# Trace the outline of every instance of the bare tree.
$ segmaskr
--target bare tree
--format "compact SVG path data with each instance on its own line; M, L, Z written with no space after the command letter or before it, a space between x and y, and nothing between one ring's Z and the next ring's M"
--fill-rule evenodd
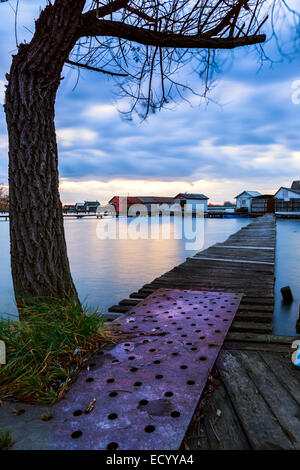
M11 257L12 273L17 303L21 303L25 297L56 297L63 299L70 296L77 297L68 262L61 205L58 188L58 158L54 119L54 105L64 63L119 76L122 90L132 98L132 110L141 102L144 116L152 109L163 106L176 93L180 93L182 84L177 81L181 67L194 60L198 61L200 74L207 74L216 50L261 44L267 37L260 32L267 18L264 10L265 0L116 0L103 2L82 0L56 0L47 4L35 24L35 31L30 43L19 45L8 75L5 108L9 138L9 177Z

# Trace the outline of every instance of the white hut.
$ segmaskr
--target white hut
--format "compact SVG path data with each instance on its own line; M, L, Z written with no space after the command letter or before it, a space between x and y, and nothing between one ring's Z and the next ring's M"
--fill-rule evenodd
M294 215L300 215L300 189L292 189L298 187L294 183L298 182L294 182L291 188L282 187L276 192L274 196L275 202L275 211L277 215L287 215L291 213Z
M246 190L241 193L235 197L236 201L236 210L241 209L243 208L248 210L248 212L251 212L252 200L254 197L261 196L261 192L253 191Z

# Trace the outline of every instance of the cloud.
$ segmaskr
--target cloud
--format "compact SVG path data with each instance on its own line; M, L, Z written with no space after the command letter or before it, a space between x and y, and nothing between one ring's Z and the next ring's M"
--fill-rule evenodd
M8 147L8 139L6 134L2 135L1 133L0 136L0 149L6 149L7 151Z
M285 180L281 175L269 182L267 179L254 180L247 178L241 178L233 184L231 179L197 179L192 182L177 180L170 181L137 179L134 182L130 179L112 179L107 182L96 180L75 181L69 178L62 178L60 184L60 190L62 201L65 203L77 202L87 200L97 200L105 204L115 195L127 196L134 195L146 195L174 196L179 192L201 192L205 194L210 198L209 202L213 202L222 203L226 200L234 201L234 197L245 189L254 189L259 191L264 194L267 193L272 194L274 190L279 188L281 184L285 185L290 180Z
M206 105L204 101L198 106L199 98L190 97L191 105L181 101L149 117L147 121L141 122L136 118L129 122L123 120L117 109L129 108L129 101L118 96L116 82L100 74L82 70L78 85L73 92L78 73L65 66L63 73L65 78L59 90L56 106L56 122L59 147L59 161L63 198L85 199L93 195L106 200L114 194L131 192L168 195L181 191L197 191L206 193L216 202L232 198L245 188L267 192L276 190L278 186L291 184L292 179L300 179L300 136L299 127L300 105L292 104L293 82L300 79L297 62L283 58L269 67L266 62L258 74L260 64L253 47L229 52L220 52L219 56L225 64L215 76L216 82L209 95L211 101ZM0 67L0 77L4 79L14 46L13 15L7 6L3 11L5 27L0 34L3 46ZM38 12L39 2L44 6L45 1L29 0L20 8L19 23L31 27ZM7 145L5 137L6 130L1 113L0 124L0 176L4 175L7 167ZM197 90L201 89L201 83L196 75L189 76L189 71L181 68L182 80L187 81ZM274 45L271 41L266 47L271 55L277 57ZM4 89L4 80L0 81L0 90Z
M215 183L202 180L191 183L179 181L172 181L168 182L156 180L150 181L141 179L135 180L133 189L132 180L120 179L115 179L105 182L94 180L75 182L67 178L62 178L60 185L60 190L64 201L68 202L84 200L88 197L92 199L96 199L103 203L105 203L115 195L119 195L126 196L138 194L150 195L159 195L174 196L181 191L194 191L198 187L206 187L210 192Z
M246 179L274 178L279 173L293 178L300 170L299 160L292 156L299 147L298 116L299 108L292 103L290 93L291 89L289 79L269 84L262 80L244 85L236 80L225 79L216 88L214 98L223 105L211 103L206 107L192 107L182 102L175 111L164 110L142 123L124 122L116 115L108 122L89 122L90 129L99 130L100 137L89 146L75 146L67 152L62 150L60 162L62 176L80 180L98 178L105 182L115 178L138 180L142 178L152 180L171 180L192 182L200 177L207 180L211 178L227 178L235 182L241 178ZM99 154L100 149L106 158Z
M83 113L83 117L85 117L98 120L116 118L117 112L116 108L112 105L104 104L100 104L96 105L93 105L88 107Z
M67 147L79 145L83 142L84 143L91 143L96 140L98 136L97 132L87 128L61 128L56 131L58 141L63 147Z
M4 105L5 93L5 82L4 80L0 80L0 104Z

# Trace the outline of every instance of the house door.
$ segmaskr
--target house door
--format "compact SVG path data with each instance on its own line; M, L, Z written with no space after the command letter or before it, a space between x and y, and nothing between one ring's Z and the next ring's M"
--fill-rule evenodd
M272 199L268 199L268 206L267 204L268 208L268 213L274 213L275 211L275 201L273 197Z

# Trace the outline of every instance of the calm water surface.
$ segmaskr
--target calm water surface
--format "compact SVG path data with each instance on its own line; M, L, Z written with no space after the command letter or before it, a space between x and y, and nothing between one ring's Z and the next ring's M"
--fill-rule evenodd
M298 310L300 301L300 220L296 219L277 219L277 239L276 262L276 268L275 273L276 277L275 290L275 310L273 320L273 331L275 334L290 335L296 335L295 326L298 314ZM280 291L281 287L290 285L293 294L294 300L292 304L288 305L283 304Z
M187 256L191 256L196 252L185 249L186 240L163 239L131 240L98 240L96 233L97 224L104 222L96 219L65 220L65 227L68 251L73 277L81 300L86 302L93 307L100 306L105 313L108 307L116 303L173 267L184 261ZM295 335L295 325L300 297L300 220L278 220L277 225L276 293L276 298L274 320L274 333L289 335ZM9 229L8 222L0 221L0 314L16 313L14 302L12 283L10 272L9 249ZM224 241L227 237L249 223L252 219L205 219L204 233L205 233L203 249L215 243ZM291 285L295 300L288 308L281 303L280 288L285 285ZM119 219L117 223L123 225L129 222L125 219Z
M123 240L99 240L96 234L97 224L102 224L102 220L85 218L81 220L75 219L65 220L65 229L72 275L81 300L85 301L94 307L99 306L106 312L107 308L121 300L144 285L185 260L187 256L193 255L195 251L185 250L186 239L174 240L172 235L174 227L171 223L171 239ZM8 222L0 221L0 244L2 248L0 252L0 310L1 314L15 312L12 282L10 272L9 249L9 227ZM249 223L250 219L205 219L204 242L203 249L217 242L223 241L230 235ZM123 226L131 223L132 219L118 219L117 223Z

